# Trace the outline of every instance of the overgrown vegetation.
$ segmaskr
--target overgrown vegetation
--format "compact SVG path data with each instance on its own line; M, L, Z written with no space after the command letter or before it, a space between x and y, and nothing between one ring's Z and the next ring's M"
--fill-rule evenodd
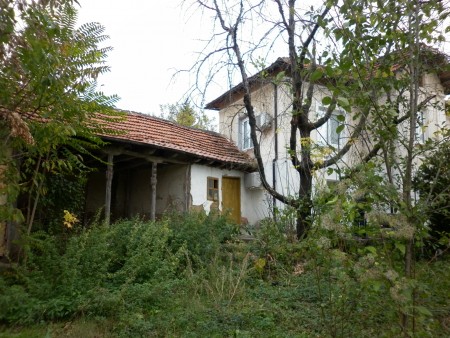
M109 97L96 89L96 78L110 69L104 62L111 47L100 47L107 39L104 27L96 23L88 23L77 27L77 2L72 0L32 1L0 1L0 135L2 142L0 153L0 194L8 199L0 203L0 221L19 222L22 226L21 231L29 234L36 224L45 220L37 220L38 207L50 184L45 178L63 179L69 176L81 176L87 169L84 159L92 155L92 151L103 145L98 135L111 133L104 124L114 118L121 119L112 108L119 98L114 95ZM22 195L19 212L16 204L18 195ZM6 251L13 250L9 246Z
M104 133L100 125L87 125L99 112L107 115L116 99L95 92L95 77L108 69L103 64L108 49L97 48L105 38L102 27L92 23L75 30L74 0L10 1L0 3L1 13L0 55L3 67L0 78L0 137L7 141L0 151L1 220L22 221L21 255L0 272L0 321L6 336L59 336L63 335L137 337L141 336L334 337L440 337L450 336L450 276L448 250L448 223L437 223L448 216L448 139L444 128L422 145L416 135L418 114L426 105L442 109L432 96L420 102L418 75L428 50L421 48L421 40L430 41L438 21L430 20L442 8L441 20L449 14L439 1L416 3L390 2L389 11L376 3L377 13L367 17L367 1L345 2L339 8L346 24L332 31L332 22L324 19L334 2L326 2L323 14L308 14L313 20L299 49L290 43L292 88L299 91L293 101L291 158L299 173L302 186L296 203L291 196L274 196L292 206L277 214L277 221L265 220L249 244L238 240L239 228L217 214L168 215L156 223L137 219L123 220L106 227L102 221L85 228L76 218L83 207L83 172L87 169L81 158L101 143L94 133ZM312 162L309 134L326 122L337 104L349 112L354 107L373 118L366 121L375 143L366 156L347 171L334 169L343 179L331 190L312 192L312 179L315 172L335 164L349 148L316 165ZM314 87L328 70L330 79L353 70L354 79L360 78L364 96L351 90L348 82L322 99L328 116L311 124L308 118ZM227 27L217 0L212 8L230 38L242 75L246 78L236 32L246 20L241 14L252 13L256 6L244 11L243 0L233 27ZM346 46L342 58L332 50L321 52L326 68L317 67L314 37L319 28ZM294 0L284 10L282 1L274 1L289 37L294 40L296 15ZM402 54L389 52L396 46L410 55L409 77L392 76L392 66ZM195 113L188 104L178 108L192 125ZM20 191L27 204L22 215L14 206ZM245 104L254 128L255 123L249 87ZM368 64L381 71L374 79L370 69L360 73ZM304 102L302 83L311 83ZM289 234L296 220L298 240ZM297 129L303 142L297 150ZM424 159L413 184L416 167ZM387 95L386 102L377 100L382 93ZM420 191L420 197L413 201L414 190ZM307 58L311 58L311 67L304 69ZM400 157L399 146L408 154ZM387 64L378 64L382 54ZM257 146L255 130L251 138ZM23 29L17 27L20 18Z
M237 240L238 228L218 215L192 214L172 215L153 223L137 219L120 221L110 226L98 225L87 228L76 225L71 230L53 236L38 230L26 238L27 262L3 271L0 280L0 317L5 337L17 334L57 336L66 335L134 337L167 336L216 336L259 337L264 336L297 337L326 336L340 337L355 336L396 336L400 334L397 307L404 305L402 297L402 278L396 271L401 261L401 251L388 241L363 244L350 232L317 226L305 242L289 242L276 224L267 221L250 244ZM418 318L415 331L422 336L447 336L450 305L448 299L450 275L448 258L431 263L419 262L416 269L418 301L413 307Z
M434 152L428 155L421 165L416 176L414 181L415 189L419 192L422 203L426 205L425 211L428 218L427 226L429 230L426 249L428 254L433 253L438 249L445 250L450 242L450 140L444 139L446 141L437 144Z

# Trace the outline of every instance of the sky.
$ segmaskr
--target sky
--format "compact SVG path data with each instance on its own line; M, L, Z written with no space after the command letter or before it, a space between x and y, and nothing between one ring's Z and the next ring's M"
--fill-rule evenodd
M206 33L202 28L200 13L188 8L179 7L180 0L130 0L126 1L116 0L79 0L80 6L78 16L79 24L90 22L98 22L106 28L105 32L110 38L106 43L107 47L112 45L113 49L108 55L107 64L111 67L111 71L98 79L99 90L107 94L116 94L122 98L117 104L118 108L144 113L159 114L161 104L172 104L182 100L191 83L192 74L184 73L172 78L177 71L190 68L196 60L196 52L200 51L203 45L199 38ZM217 90L217 96L222 93Z
M188 69L194 65L198 54L205 46L205 39L211 35L211 22L209 17L191 7L180 7L181 0L78 0L80 4L78 19L79 24L90 22L98 22L104 26L110 38L105 45L114 47L107 60L107 64L111 67L111 71L98 79L99 89L106 94L117 94L121 99L116 106L122 109L158 115L160 111L160 105L173 104L185 99L185 95L195 80L193 73L184 72L174 77L177 71ZM229 82L226 78L220 79L209 86L204 104L214 99L229 89ZM276 48L268 61L273 62L278 57L286 54L284 49ZM194 103L202 105L198 97L191 97ZM209 112L210 118L215 116L215 112ZM304 0L313 3L315 0Z

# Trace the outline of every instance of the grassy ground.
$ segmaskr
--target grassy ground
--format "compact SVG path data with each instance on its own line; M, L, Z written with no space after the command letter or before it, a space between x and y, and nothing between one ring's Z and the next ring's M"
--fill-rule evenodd
M229 240L228 225L218 220L202 219L204 226L200 227L197 219L186 219L182 226L179 221L158 226L128 221L107 229L92 229L74 236L62 251L53 249L58 242L47 236L34 238L34 251L30 251L26 267L0 276L0 337L398 337L401 331L399 324L399 307L410 310L403 302L400 276L381 279L375 275L383 261L372 261L365 256L350 259L349 255L333 248L311 253L297 243L288 243L273 233L250 244ZM414 286L417 290L413 313L416 319L414 337L450 337L450 256L432 262L418 261L416 268L417 274ZM214 239L217 232L222 233L220 238ZM366 260L374 267L368 269ZM383 274L393 273L387 268ZM210 228L216 230L212 236Z
M398 331L390 325L395 325L395 321L383 314L384 299L380 299L380 303L368 305L361 299L353 304L341 304L339 309L322 308L312 273L306 271L298 275L284 276L275 280L246 280L245 285L237 286L238 290L233 295L233 287L225 274L209 277L198 284L197 289L189 286L189 290L172 290L172 295L165 305L153 306L149 310L138 306L128 309L109 318L93 318L78 316L72 319L27 326L13 325L0 327L0 337L166 337L326 337L330 336L345 337L395 337ZM419 336L446 337L450 335L450 306L448 296L448 285L450 278L447 259L433 264L426 279L435 281L435 287L426 304L433 314L433 318L428 318L428 329L423 331ZM359 318L351 318L355 313L359 313Z

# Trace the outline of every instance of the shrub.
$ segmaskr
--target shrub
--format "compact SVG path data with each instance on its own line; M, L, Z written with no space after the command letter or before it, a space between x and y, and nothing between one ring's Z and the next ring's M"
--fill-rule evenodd
M428 250L434 252L438 248L445 248L450 246L450 193L449 189L450 183L450 142L446 141L440 145L434 153L428 155L419 168L414 181L414 188L419 191L421 201L429 220L429 237L425 242Z
M200 258L204 261L213 259L222 244L234 238L239 232L239 227L229 222L226 217L211 213L207 215L203 212L192 212L184 214L171 214L164 220L171 231L170 244L173 250L179 250L183 246L194 260Z
M165 306L173 291L186 283L184 272L190 261L189 257L194 257L199 265L211 260L219 249L221 243L231 238L235 231L235 226L227 222L225 218L200 214L188 214L186 215L172 215L159 222L145 222L139 219L120 221L110 226L94 225L90 228L75 230L62 246L58 235L51 235L42 231L35 232L24 239L26 260L12 271L1 275L0 321L10 323L30 323L35 321L60 319L85 314L92 316L112 316L116 312L127 311L136 306L144 311Z

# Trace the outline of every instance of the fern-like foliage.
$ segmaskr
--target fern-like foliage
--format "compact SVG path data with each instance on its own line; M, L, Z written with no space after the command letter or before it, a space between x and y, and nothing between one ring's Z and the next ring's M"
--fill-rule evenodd
M103 144L98 134L107 132L105 121L119 115L113 108L119 97L106 95L96 90L96 81L99 75L110 70L106 62L107 54L112 48L103 46L108 37L103 26L97 23L84 24L77 28L77 11L72 0L41 0L32 2L20 1L0 1L0 106L0 132L6 136L6 145L13 151L0 154L0 165L15 166L16 161L11 158L10 154L23 159L34 159L33 161L23 160L21 170L26 180L20 183L16 180L5 183L21 185L22 193L29 194L28 201L27 222L32 223L30 209L39 196L45 193L42 182L45 178L45 173L64 172L80 172L88 169L83 161L88 156L93 156L92 151ZM12 128L23 128L23 133Z

